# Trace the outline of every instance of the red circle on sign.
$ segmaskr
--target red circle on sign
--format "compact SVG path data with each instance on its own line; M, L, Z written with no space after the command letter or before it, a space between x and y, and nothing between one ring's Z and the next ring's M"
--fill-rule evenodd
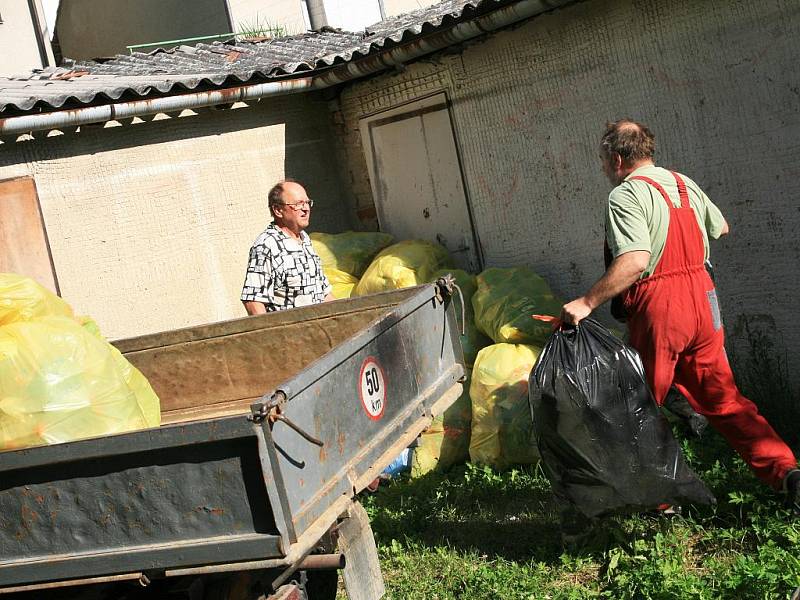
M381 419L384 413L386 404L386 378L384 370L378 361L373 356L368 356L363 362L360 371L358 383L359 397L363 408L370 419L376 421Z

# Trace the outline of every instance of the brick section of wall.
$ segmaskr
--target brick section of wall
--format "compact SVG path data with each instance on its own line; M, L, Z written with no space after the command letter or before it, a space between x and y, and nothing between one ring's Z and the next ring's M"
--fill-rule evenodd
M800 323L793 315L791 299L798 294L800 195L800 98L795 43L800 33L800 13L792 0L693 2L688 0L604 1L574 4L469 46L458 55L441 56L348 88L340 97L340 150L351 174L357 210L364 212L373 203L357 120L441 89L449 94L476 226L488 266L528 265L544 275L566 299L584 291L602 272L603 207L610 187L601 172L596 147L605 121L626 116L646 121L657 134L659 164L683 171L696 180L719 205L732 225L731 237L712 246L728 330L735 347L742 347L746 321L772 330L778 350L786 351L795 374L800 366Z
M79 133L0 145L0 178L30 174L35 178L62 294L79 313L94 316L106 336L118 338L244 316L239 298L250 244L269 221L266 193L274 182L288 175L306 183L310 196L316 200L311 230L335 231L347 229L350 221L343 207L341 185L331 162L333 143L325 105L305 95L265 100L254 106L228 111L207 111L198 115L115 127L89 126Z

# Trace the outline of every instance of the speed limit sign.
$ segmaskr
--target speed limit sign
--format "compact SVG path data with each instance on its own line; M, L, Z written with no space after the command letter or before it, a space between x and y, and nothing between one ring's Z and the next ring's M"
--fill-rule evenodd
M361 403L369 418L373 420L378 420L383 416L386 403L386 378L383 369L377 360L373 357L367 357L362 364L359 377L359 392Z

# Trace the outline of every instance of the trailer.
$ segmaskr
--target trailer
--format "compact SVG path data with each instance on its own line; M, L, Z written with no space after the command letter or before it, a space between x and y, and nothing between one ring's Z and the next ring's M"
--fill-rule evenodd
M117 341L114 345L146 376L161 399L162 424L159 428L0 453L0 593L36 598L141 598L237 599L334 598L338 568L343 568L343 581L351 599L377 599L384 593L374 541L366 515L356 498L430 423L460 396L465 373L450 279L429 285Z

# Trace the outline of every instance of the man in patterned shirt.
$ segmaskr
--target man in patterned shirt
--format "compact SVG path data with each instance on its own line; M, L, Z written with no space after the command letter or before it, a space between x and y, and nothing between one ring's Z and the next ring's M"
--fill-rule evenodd
M313 201L309 199L303 186L293 180L285 180L276 184L268 193L268 205L274 221L257 237L250 250L247 271L241 297L247 313L252 315L314 304L333 299L331 286L323 272L320 259L314 250L309 237L304 230L308 227Z

